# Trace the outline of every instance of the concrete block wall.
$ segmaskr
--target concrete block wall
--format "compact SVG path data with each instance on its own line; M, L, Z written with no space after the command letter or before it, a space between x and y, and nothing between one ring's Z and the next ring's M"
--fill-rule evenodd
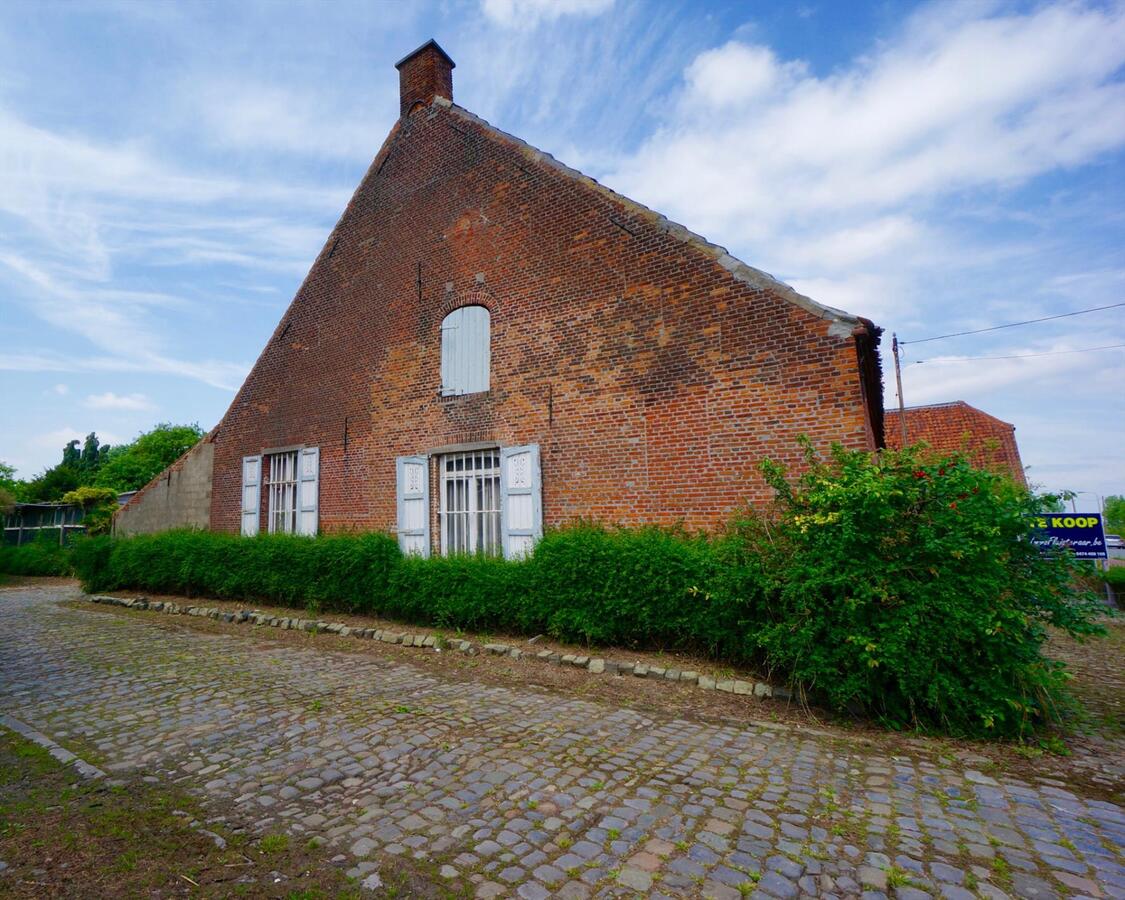
M162 531L174 528L193 527L207 530L210 526L210 517L214 452L214 445L208 438L204 438L167 469L137 493L115 514L113 528L114 536L124 536Z

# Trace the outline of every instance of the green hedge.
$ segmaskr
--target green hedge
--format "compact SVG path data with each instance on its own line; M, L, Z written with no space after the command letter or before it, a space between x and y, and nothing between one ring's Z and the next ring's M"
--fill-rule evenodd
M87 591L104 591L121 588L332 610L368 612L446 628L550 634L565 640L632 646L690 647L734 658L746 658L745 626L751 615L745 598L717 597L713 589L722 542L654 528L627 530L584 524L547 534L528 561L512 561L486 556L403 558L393 538L384 534L333 535L310 539L283 535L260 535L252 539L200 531L175 531L116 540L89 537L74 548L74 565Z
M20 546L0 546L0 572L11 575L28 576L66 576L72 573L71 559L68 549L59 545L58 532L54 531L47 535L42 535L31 541Z
M263 535L247 540L238 536L193 530L177 530L122 539L90 538L77 543L73 552L74 567L87 591L103 591L126 587L150 592L199 596L346 611L374 610L386 599L390 577L402 558L394 539L384 534L333 535L312 540L284 535Z

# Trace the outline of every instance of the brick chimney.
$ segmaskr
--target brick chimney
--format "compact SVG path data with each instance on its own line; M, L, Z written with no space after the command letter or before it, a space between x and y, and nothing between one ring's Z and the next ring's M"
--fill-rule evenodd
M456 64L432 38L398 62L396 66L400 74L400 114L405 116L417 105L428 105L436 95L452 101L452 70Z

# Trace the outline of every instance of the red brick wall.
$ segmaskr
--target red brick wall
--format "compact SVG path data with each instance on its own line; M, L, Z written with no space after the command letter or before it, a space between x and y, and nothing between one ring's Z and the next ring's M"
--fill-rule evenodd
M321 527L391 529L396 525L395 457L455 443L539 444L542 458L544 518L550 526L580 515L621 523L658 522L714 527L738 504L770 496L756 468L766 455L797 465L797 435L868 449L876 443L863 398L855 337L779 295L780 289L739 280L707 253L671 233L651 215L561 170L453 108L438 103L401 121L380 153L216 434L212 528L238 530L241 456L300 442L321 447ZM447 310L472 302L492 309L491 391L481 395L440 398L440 323Z
M1015 480L1026 486L1026 479L1015 438L1015 427L961 401L906 409L907 443L914 444L924 441L935 450L966 453L975 466L988 468L999 467L1010 472ZM897 449L902 447L902 432L901 417L897 409L887 409L885 428L887 446Z

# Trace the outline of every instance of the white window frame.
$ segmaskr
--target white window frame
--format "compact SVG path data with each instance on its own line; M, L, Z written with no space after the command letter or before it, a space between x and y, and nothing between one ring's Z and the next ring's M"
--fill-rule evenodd
M300 454L299 449L270 454L265 457L268 462L268 532L293 534L298 532L298 487L300 479L298 467Z
M503 555L503 533L501 487L501 449L497 447L444 454L437 456L439 473L439 530L442 554L447 556L461 553Z
M441 324L441 393L443 397L485 392L490 389L491 339L491 313L487 307L478 304L458 307L444 317Z

